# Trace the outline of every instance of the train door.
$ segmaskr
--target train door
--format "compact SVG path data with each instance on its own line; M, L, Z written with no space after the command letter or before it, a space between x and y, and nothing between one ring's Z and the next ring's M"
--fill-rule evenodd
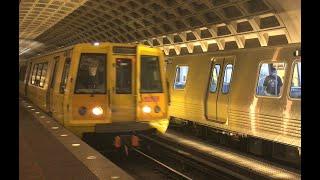
M217 102L219 91L220 74L222 74L221 71L222 66L223 68L224 58L214 58L212 62L211 63L211 68L210 75L209 86L207 91L207 95L205 109L205 113L207 120L216 121L217 121Z
M111 95L112 119L113 122L130 121L136 121L136 97L134 96L136 92L135 88L135 65L136 60L135 56L117 55L113 57L113 75L114 79L111 91Z
M287 103L287 106L290 111L284 116L287 118L298 120L302 121L301 120L301 59L294 61L291 73L291 78L290 82L291 82L289 89L289 99ZM288 107L289 106L290 104L290 107Z
M205 111L206 117L209 120L221 123L226 123L228 115L229 97L229 93L231 84L232 74L234 62L234 57L225 57L223 58L216 58L212 61L210 77L209 86L207 92L206 107Z
M68 79L71 62L71 58L67 57L64 62L62 74L60 81L57 82L60 82L59 87L58 93L55 93L54 97L55 99L56 100L52 99L52 103L54 103L54 107L51 108L54 108L54 112L56 112L56 117L63 125L64 121L64 96L67 83L67 79Z
M58 65L59 57L59 56L55 57L54 58L53 67L53 71L51 77L51 82L50 82L47 94L49 97L47 99L47 103L49 112L51 112L51 114L54 110L54 100L53 100L55 96L54 91L56 75Z

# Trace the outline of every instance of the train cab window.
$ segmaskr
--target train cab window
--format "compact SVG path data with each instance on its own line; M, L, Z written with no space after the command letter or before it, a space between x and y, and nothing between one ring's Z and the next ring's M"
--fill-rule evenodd
M59 92L62 94L66 91L65 90L67 82L69 72L70 66L71 61L70 58L67 58L65 61L63 72L61 80Z
M47 69L48 63L43 63L43 65L41 73L39 86L42 87L44 86L46 78Z
M160 93L164 90L162 90L162 85L160 73L160 69L159 58L156 56L141 56L141 63L140 86L141 84L140 91L142 93Z
M184 89L186 84L188 72L189 67L187 66L178 66L176 69L176 76L174 85L174 89Z
M220 65L218 64L216 64L212 67L211 74L210 86L209 89L211 93L212 93L216 92L218 80L220 69Z
M131 59L127 59L119 58L116 61L116 93L119 94L131 94L132 88L132 68Z
M301 62L298 62L294 64L293 74L291 82L290 92L290 96L291 98L295 98L300 99L301 97Z
M84 94L88 93L91 94L105 93L106 85L106 80L105 76L106 72L106 54L88 53L82 53L80 59L78 71L76 84L75 93Z
M263 63L260 68L258 84L256 90L256 94L262 96L279 97L282 91L283 87L283 81L285 73L285 63Z
M33 68L31 79L31 84L34 85L35 83L37 70L38 68L38 64L35 64Z
M232 76L233 66L232 64L227 64L227 66L225 68L224 73L223 84L222 89L222 93L228 93L230 89L230 84Z

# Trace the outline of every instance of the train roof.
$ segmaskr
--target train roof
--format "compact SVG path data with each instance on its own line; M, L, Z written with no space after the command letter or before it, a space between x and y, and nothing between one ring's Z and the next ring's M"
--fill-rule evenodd
M75 47L86 47L95 46L94 43L80 43L70 46L66 47L57 49L52 51L47 52L44 54L32 57L24 61L24 62L27 61L41 57L43 57L57 53L73 49ZM121 43L103 42L98 42L99 44L99 46L114 46L131 47L141 46L145 47L154 48L143 44L131 43Z

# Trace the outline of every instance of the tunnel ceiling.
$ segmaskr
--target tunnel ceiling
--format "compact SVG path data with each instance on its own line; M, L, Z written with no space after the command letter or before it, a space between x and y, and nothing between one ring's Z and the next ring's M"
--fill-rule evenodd
M282 12L273 5L274 0L180 0L21 0L19 12L19 23L20 53L22 56L27 57L50 50L71 45L82 42L94 42L98 41L119 42L139 42L148 45L161 47L167 55L172 51L176 54L180 54L182 48L187 49L188 53L192 53L196 46L200 46L203 52L207 51L210 44L215 44L218 50L224 50L227 44L231 42L239 48L244 48L246 41L252 39L256 39L261 46L267 46L269 37L282 35L286 37L288 43L295 42L294 38L290 37L288 30L279 14ZM28 53L23 51L31 50Z

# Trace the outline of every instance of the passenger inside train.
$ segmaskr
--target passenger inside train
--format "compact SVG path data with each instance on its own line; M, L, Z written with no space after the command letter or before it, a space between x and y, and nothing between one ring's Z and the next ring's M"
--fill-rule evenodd
M257 88L257 95L264 96L274 96L279 97L281 92L282 92L283 82L284 77L285 73L285 63L263 63L261 66L259 76L259 82Z
M263 86L264 86L265 95L266 94L268 94L278 96L280 93L280 88L281 88L283 84L281 78L277 75L277 71L276 68L272 67L271 66L270 72L271 70L271 74L265 78Z

